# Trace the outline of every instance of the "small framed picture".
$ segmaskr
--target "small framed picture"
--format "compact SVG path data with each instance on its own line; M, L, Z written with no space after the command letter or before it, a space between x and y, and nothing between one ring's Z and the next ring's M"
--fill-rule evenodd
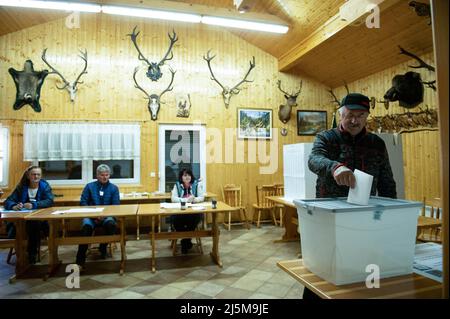
M245 139L272 139L272 110L270 109L239 108L238 111L237 121L238 129L238 138Z
M311 110L303 111L299 110L297 113L297 123L298 135L315 135L320 132L327 129L327 111L317 111Z

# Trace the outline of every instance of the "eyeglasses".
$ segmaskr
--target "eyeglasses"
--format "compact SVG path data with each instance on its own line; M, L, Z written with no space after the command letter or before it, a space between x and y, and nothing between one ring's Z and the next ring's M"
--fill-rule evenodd
M368 115L369 114L365 112L357 115L355 114L347 114L343 116L344 119L349 120L361 121L367 119Z

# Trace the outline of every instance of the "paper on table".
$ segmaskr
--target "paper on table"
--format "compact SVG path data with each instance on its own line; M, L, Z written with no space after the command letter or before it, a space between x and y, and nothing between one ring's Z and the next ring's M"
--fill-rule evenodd
M177 208L179 209L181 208L181 204L179 203L160 203L160 207L163 208L170 209L174 209L172 208L177 209Z
M355 204L363 205L367 205L369 200L372 186L373 176L363 172L355 168L354 175L356 180L354 188L350 188L349 191L347 202Z
M197 207L201 207L212 206L212 203L210 202L203 202L199 203L187 203L187 207L193 207L191 208Z
M24 209L16 211L14 210L8 210L0 209L0 213L26 213L33 212L36 210L32 210Z
M415 247L415 253L413 265L413 271L416 273L435 280L441 282L443 281L442 275L443 265L442 249L442 245L434 243L424 243L422 244L417 244Z
M56 215L61 214L80 213L94 213L101 212L105 209L103 208L72 208L74 209L64 210L59 210L51 213Z
M192 210L206 210L206 207L202 206L192 206Z

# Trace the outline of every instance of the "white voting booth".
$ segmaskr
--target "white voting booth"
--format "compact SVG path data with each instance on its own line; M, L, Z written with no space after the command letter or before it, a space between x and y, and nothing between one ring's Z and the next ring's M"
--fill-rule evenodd
M317 176L308 169L308 159L312 149L313 143L299 143L297 144L289 144L283 146L283 156L284 178L284 185L285 199L292 201L294 199L308 199L315 198L315 188Z

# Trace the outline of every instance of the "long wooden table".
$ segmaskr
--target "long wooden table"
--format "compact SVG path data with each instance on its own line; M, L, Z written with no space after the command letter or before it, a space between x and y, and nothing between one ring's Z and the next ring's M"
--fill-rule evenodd
M125 268L125 260L126 256L125 247L126 238L125 219L130 217L135 218L138 209L138 205L112 205L108 206L83 206L61 207L53 207L40 210L25 217L25 220L47 220L49 223L49 236L48 240L49 258L48 273L46 278L54 273L61 263L58 259L58 246L65 245L73 245L86 244L103 243L120 242L121 252L120 274L123 275ZM89 236L69 237L58 237L58 224L60 224L62 219L76 219L106 217L114 217L119 221L120 235ZM103 208L102 212L51 214L57 211L63 211L71 209L82 209L87 207L94 208Z
M129 193L123 195L120 199L121 205L127 205L144 204L165 202L171 200L171 193L149 193L145 194L139 193ZM64 196L60 197L55 197L53 206L57 207L60 206L78 206L80 203L80 196ZM136 215L136 236L137 240L140 240L140 220L138 215ZM204 196L206 200L207 199L216 198L217 196L216 194L209 192L205 192Z
M11 284L16 278L20 278L26 271L30 267L27 256L28 256L27 251L27 237L25 219L28 216L36 212L20 212L16 212L0 213L0 222L6 221L14 223L16 228L16 239L10 239L2 240L2 243L0 244L0 248L7 248L13 246L15 250L16 255L15 274L9 280Z
M191 208L187 208L186 210L176 209L161 208L159 204L145 204L139 205L138 216L150 216L151 220L150 241L152 254L151 261L151 268L152 272L156 272L156 263L155 259L156 241L162 239L167 240L187 238L212 237L213 243L210 255L216 264L222 267L222 263L220 259L219 250L219 237L220 233L217 221L217 214L236 210L238 209L219 201L215 210L210 206L205 206L206 210L194 210ZM211 214L212 220L211 229L202 229L185 232L157 232L156 223L163 217L177 214Z
M281 196L268 196L267 198L271 201L284 206L283 223L284 229L285 227L285 232L280 240L276 240L275 243L295 241L299 241L297 209L293 202L286 200Z
M311 272L303 265L302 259L295 259L297 260L281 261L276 264L291 276L320 297L324 299L386 299L397 298L420 299L435 299L442 298L442 284L433 280L414 273L409 275L399 276L389 278L381 279L379 288L367 288L364 282L337 286L322 279Z
M171 199L171 193L149 193L144 195L141 193L132 194L134 193L124 194L120 199L121 205L135 204L139 204L156 203L167 201ZM80 204L80 196L64 196L60 197L55 197L53 206L76 206ZM212 198L218 196L215 194L207 191L204 195L205 198Z

